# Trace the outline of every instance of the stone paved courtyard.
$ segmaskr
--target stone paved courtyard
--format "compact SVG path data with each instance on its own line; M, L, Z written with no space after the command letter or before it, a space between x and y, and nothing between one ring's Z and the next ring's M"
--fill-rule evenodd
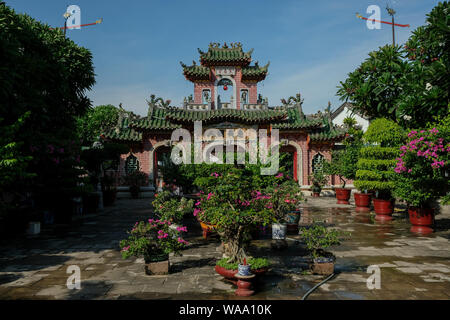
M144 274L142 259L121 260L118 241L126 236L126 231L138 220L148 219L152 214L149 199L130 200L123 198L97 216L87 217L71 227L61 226L44 227L41 234L35 238L18 238L0 243L0 299L239 299L234 294L235 287L221 278L214 270L215 260L221 257L219 240L213 236L206 241L202 239L200 227L194 219L185 219L189 231L186 238L191 244L181 257L171 257L172 274L163 276L148 276ZM410 232L410 226L406 213L397 209L393 221L382 223L375 221L370 213L356 213L353 206L335 204L336 199L331 197L308 198L300 224L307 225L314 221L321 221L352 233L352 237L341 245L330 250L337 256L336 276L313 292L307 299L450 299L450 210L446 206L436 218L436 229L432 235L420 236ZM307 253L298 235L289 235L288 248L281 251L272 251L270 238L252 241L252 255L265 256L273 263L272 269L255 284L258 293L248 299L299 299L324 277L307 274ZM368 265L378 265L381 269L381 289L368 290L365 280L371 275L366 272ZM68 290L66 286L69 265L78 265L81 270L81 289Z

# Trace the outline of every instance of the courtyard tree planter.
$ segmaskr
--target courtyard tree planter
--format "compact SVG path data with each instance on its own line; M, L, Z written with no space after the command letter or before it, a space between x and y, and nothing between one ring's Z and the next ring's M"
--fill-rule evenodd
M340 245L340 237L349 235L349 232L344 232L334 229L329 229L321 225L314 225L309 228L302 228L301 233L302 237L311 253L312 258L310 264L310 269L313 274L328 275L334 273L335 257L332 253L324 251L324 249L334 245Z
M434 225L434 219L435 217L434 208L429 208L409 207L408 211L409 215L410 222L412 225L411 231L413 232L427 234L433 232L432 226Z
M323 173L322 170L313 173L308 177L312 185L311 189L313 197L319 197L323 186L324 186L327 180L328 176Z
M337 200L337 204L349 204L349 201L351 193L351 189L341 188L336 188L335 191Z
M186 232L186 227L180 227L176 230L170 229L171 222L167 220L153 219L149 219L145 221L136 222L132 229L128 233L128 238L120 241L121 253L123 260L132 256L139 257L143 257L145 262L144 270L147 275L159 275L169 273L170 264L169 261L169 253L173 252L176 255L181 255L181 251L188 243L182 238L181 231Z
M442 197L442 204L448 204L450 200L448 191L450 187L450 179L448 179L450 147L450 139L448 131L450 120L450 115L447 115L444 120L436 124L435 128L417 131L413 130L409 132L407 142L399 148L402 152L397 160L396 166L394 170L396 173L394 195L408 203L408 210L410 221L412 225L411 232L422 233L431 233L434 222L434 212L433 208L438 200Z
M371 199L371 194L365 193L354 193L354 198L356 207L356 211L363 212L368 212L370 211Z
M329 275L333 273L334 273L335 262L335 258L333 257L318 257L320 258L315 258L310 265L310 269L313 274L324 275Z
M375 219L379 221L385 221L392 220L392 214L394 210L395 199L387 200L374 198L373 200L374 208L376 215Z
M238 272L238 263L227 263L227 258L223 258L216 263L215 270L216 272L227 280L237 284L238 279L235 277ZM257 276L257 277L262 275L266 273L269 269L270 265L267 259L261 258L252 258L247 261L249 262L251 273Z
M168 254L160 254L162 255L150 256L145 262L145 273L148 275L161 275L168 274L169 272L170 267L169 256Z

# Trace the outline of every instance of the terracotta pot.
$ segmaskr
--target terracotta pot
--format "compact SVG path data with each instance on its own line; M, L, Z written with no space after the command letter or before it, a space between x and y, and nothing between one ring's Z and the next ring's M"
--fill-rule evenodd
M313 197L320 197L320 193L318 192L313 192Z
M409 215L410 222L413 226L411 229L412 232L417 233L427 234L433 232L432 226L434 225L434 219L435 215L434 212L434 208L427 208L409 207L408 211Z
M337 201L338 199L337 204L349 204L349 201L351 193L351 189L340 188L336 188L335 190Z
M375 219L378 220L383 221L392 220L392 216L391 216L394 210L395 199L390 200L386 200L374 198L373 200L374 210L376 214L377 215Z
M370 194L360 193L355 193L354 196L355 203L356 207L356 211L362 212L366 212L370 211L371 196Z
M145 273L148 275L161 275L168 274L169 272L170 265L169 260L169 256L166 254L161 254L163 255L153 256L149 257L147 261L145 263Z
M314 260L312 264L311 265L311 272L314 274L325 275L329 275L333 273L334 273L334 265L335 265L334 261L321 262Z

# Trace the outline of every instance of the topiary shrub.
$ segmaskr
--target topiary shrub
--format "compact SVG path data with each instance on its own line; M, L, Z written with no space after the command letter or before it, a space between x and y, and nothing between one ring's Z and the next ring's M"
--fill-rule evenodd
M356 179L354 182L355 187L362 192L373 191L377 192L377 198L389 200L392 196L391 192L394 187L394 170L396 163L396 158L399 154L398 146L401 145L404 139L404 130L398 125L390 120L382 118L373 121L370 125L363 137L364 141L369 144L360 149L359 158L357 164Z

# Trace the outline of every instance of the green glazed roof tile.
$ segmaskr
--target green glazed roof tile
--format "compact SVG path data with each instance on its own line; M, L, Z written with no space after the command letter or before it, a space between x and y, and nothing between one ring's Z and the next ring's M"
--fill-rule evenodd
M303 129L310 128L321 127L323 123L323 119L309 119L302 114L304 113L300 113L299 109L295 107L291 107L286 109L288 114L288 117L286 121L272 124L274 129L284 129L288 130L295 129Z
M247 66L251 61L251 56L253 49L247 52L243 52L242 46L238 45L230 47L226 46L220 47L218 45L214 45L210 44L207 52L204 52L199 49L198 50L200 54L200 61L203 66L224 65L238 65Z
M256 122L279 121L287 116L286 110L247 110L227 109L223 109L203 111L190 110L175 108L167 112L166 116L170 121L181 122L224 120L233 120L249 122Z
M189 66L186 65L181 62L181 64L183 68L183 72L185 76L187 79L202 80L209 80L210 74L210 70L208 67L195 65Z
M242 80L264 80L267 75L268 71L269 63L263 67L261 67L257 65L253 66L247 66L242 68Z
M320 132L315 132L310 134L310 137L312 141L320 142L321 141L339 140L345 137L346 133L347 133L345 129L338 128L334 128L330 130L324 130Z
M127 141L139 142L142 141L142 133L135 130L129 126L129 119L127 118L123 118L118 120L121 121L121 122L117 128L113 128L104 133L104 135L106 138L114 140Z

